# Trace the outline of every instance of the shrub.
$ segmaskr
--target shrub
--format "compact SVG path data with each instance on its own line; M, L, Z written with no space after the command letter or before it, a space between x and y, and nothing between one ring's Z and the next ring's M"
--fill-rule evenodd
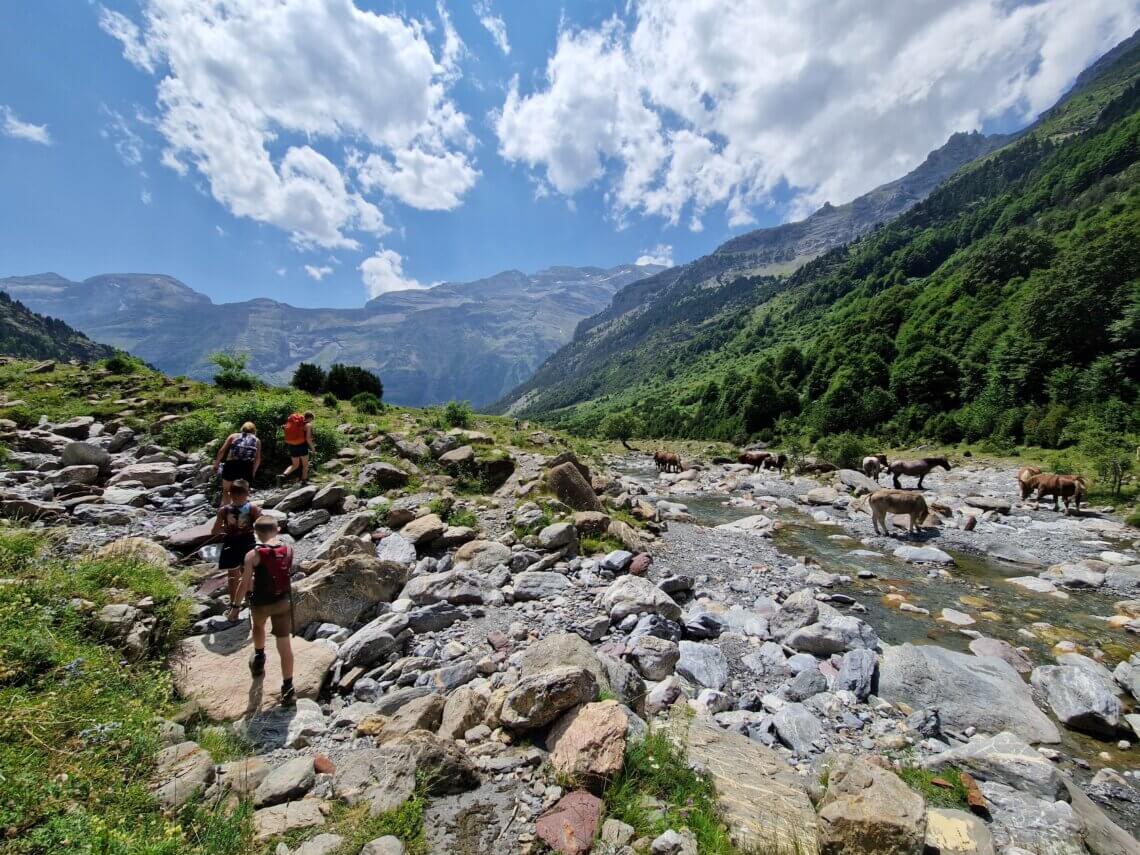
M325 390L327 381L327 374L319 365L303 362L298 365L290 382L293 387L311 394L320 394Z
M222 428L215 414L209 410L203 410L188 415L183 418L165 425L162 430L160 437L162 444L187 452L198 449L217 438Z
M382 400L383 394L383 387L379 377L374 373L358 366L352 366L336 363L329 368L325 388L337 398L343 400L349 400L359 393L370 393Z
M444 407L442 413L443 427L448 428L469 428L473 419L473 411L469 403L465 401L450 401Z
M351 404L359 413L367 415L376 415L382 412L383 406L379 398L375 395L369 392L360 392L353 396L351 400Z
M857 469L861 468L862 459L870 453L869 446L866 440L852 433L845 432L821 438L816 444L816 454L824 460L840 468L852 468Z
M602 420L599 430L603 438L620 441L625 444L632 438L636 430L635 419L629 411L610 413Z
M234 399L225 407L217 436L220 440L246 421L251 421L257 426L258 435L262 442L262 456L265 461L283 462L287 457L284 445L284 424L290 414L304 410L308 402L300 393L275 390L260 390ZM316 446L314 450L316 456L322 459L331 459L340 448L339 435L329 426L319 421L313 424L313 433Z
M141 359L132 356L124 351L116 351L114 355L102 361L101 365L113 374L120 375L128 375L137 373L145 368L145 364Z
M209 357L209 361L218 367L218 371L214 377L214 384L221 388L235 390L251 390L259 384L257 379L246 368L248 361L248 353L234 353L216 352Z
M335 409L337 408L339 402L336 396L330 392L326 392L321 399L324 406Z

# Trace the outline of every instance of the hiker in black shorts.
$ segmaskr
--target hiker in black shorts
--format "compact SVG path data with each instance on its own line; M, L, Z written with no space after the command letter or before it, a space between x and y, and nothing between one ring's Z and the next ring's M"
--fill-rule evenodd
M219 569L227 571L227 587L231 606L238 604L237 593L243 565L248 552L256 546L254 527L261 515L261 507L249 501L249 484L243 479L237 479L230 487L232 502L219 508L212 530L213 535L222 534L223 538L218 563Z
M221 502L222 506L233 503L231 492L233 483L240 479L252 484L261 463L261 443L256 434L256 426L251 422L245 422L241 427L241 432L229 435L218 451L215 462L215 472L220 472L222 480L222 493Z
M291 645L292 623L292 601L290 577L292 572L293 554L292 548L278 539L278 527L275 519L267 515L258 519L254 526L258 543L245 555L242 575L235 601L227 615L231 620L236 620L241 601L248 592L251 606L254 653L249 664L253 678L260 678L265 672L266 622L270 623L280 661L282 684L280 696L282 705L289 706L295 704L295 690L293 684L294 659Z
M315 446L315 442L312 431L312 425L315 417L312 412L290 414L284 426L284 439L291 463L277 479L278 486L280 486L295 473L299 473L303 487L308 484L309 474L309 456Z

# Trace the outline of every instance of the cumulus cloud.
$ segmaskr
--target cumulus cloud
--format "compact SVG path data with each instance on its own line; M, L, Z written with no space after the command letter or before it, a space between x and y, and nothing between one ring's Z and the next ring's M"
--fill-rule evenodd
M618 220L638 211L698 229L708 208L723 204L730 224L748 224L755 206L770 203L776 190L791 190L793 215L807 212L825 201L843 202L910 169L955 131L977 129L986 120L1012 113L1026 121L1051 104L1090 61L1134 31L1140 22L1140 5L1134 0L1047 0L1021 5L1001 0L963 0L953 5L926 0L892 0L870 5L860 0L807 0L786 5L755 0L634 0L629 25L616 18L590 29L563 29L536 90L525 94L515 79L493 120L503 158L526 165L555 190L566 195L599 183Z
M104 9L99 16L102 28L121 42L126 60L159 76L155 127L165 142L161 163L181 174L199 173L213 197L235 215L282 228L299 247L360 249L360 235L381 236L388 231L375 191L414 207L443 211L456 207L479 175L470 160L473 139L449 92L464 48L441 5L439 30L424 21L362 10L351 0L142 0L138 20ZM349 146L357 164L374 164L358 174L350 162ZM434 51L428 35L441 42Z
M673 247L667 244L661 243L651 249L645 251L639 256L635 262L636 266L658 265L669 267L673 267Z
M305 265L304 270L308 276L318 282L333 272L333 268L327 265L323 266Z
M390 249L381 249L358 265L370 297L376 297L384 293L395 291L425 289L427 286L410 277L406 277L403 271L403 260L400 254Z
M495 14L492 9L490 0L477 0L473 7L480 22L490 35L495 44L504 55L510 55L510 46L505 23L502 17Z
M12 109L5 105L0 105L0 134L12 138L45 145L52 145L52 139L46 125L38 125L22 121Z

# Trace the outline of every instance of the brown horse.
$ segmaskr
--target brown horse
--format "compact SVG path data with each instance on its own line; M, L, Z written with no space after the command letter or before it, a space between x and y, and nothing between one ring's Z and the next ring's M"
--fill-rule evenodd
M1021 500L1026 501L1034 489L1028 485L1029 480L1034 476L1042 474L1042 468L1031 466L1026 466L1019 469L1017 475L1017 479L1021 493Z
M918 478L917 489L923 489L923 479L934 467L941 467L950 472L951 467L946 457L931 457L915 460L901 460L892 462L885 468L893 477L894 489L903 489L899 479L900 474Z
M1037 494L1036 499L1039 503L1045 495L1051 495L1054 500L1054 511L1059 510L1058 499L1063 500L1067 514L1069 511L1070 499L1074 500L1076 511L1080 514L1080 505L1088 486L1081 476L1074 476L1043 474L1036 474L1027 481L1030 491L1036 490Z
M771 454L761 464L761 468L766 469L773 469L777 471L782 471L787 465L788 460L787 455L783 453Z
M657 451L654 455L654 461L658 471L673 472L682 472L680 457L676 454L671 452L661 451Z
M917 532L929 512L925 498L921 495L910 491L886 489L881 489L871 494L868 500L871 512L874 532L878 534L881 526L883 535L891 535L886 518L888 513L909 515L910 519L908 532Z
M862 469L865 476L878 481L880 474L887 465L888 461L886 454L876 454L864 457L862 463Z
M745 451L740 454L738 458L738 463L751 466L754 473L773 455L769 452L763 451Z

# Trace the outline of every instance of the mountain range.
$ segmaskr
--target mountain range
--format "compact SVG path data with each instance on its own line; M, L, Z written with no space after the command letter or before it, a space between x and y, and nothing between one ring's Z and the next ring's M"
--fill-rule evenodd
M640 436L745 440L751 437L822 437L849 432L891 437L895 442L989 438L1007 446L1022 440L1047 447L1074 441L1080 420L1111 419L1110 432L1139 429L1136 403L1140 356L1140 34L1135 34L1082 73L1068 93L1028 128L1013 137L957 136L883 197L902 210L876 228L857 218L888 185L842 209L826 207L803 222L730 240L709 256L630 284L603 311L579 324L575 337L494 409L546 420L574 432L605 432L610 415ZM828 251L812 220L855 237ZM797 269L778 277L777 263Z
M215 373L208 357L219 350L249 353L249 369L269 382L287 384L299 362L355 364L380 372L388 401L416 406L463 398L478 406L493 401L528 378L544 358L569 339L578 321L604 307L622 286L662 270L658 265L623 265L612 269L555 267L530 275L513 270L470 283L445 283L429 289L384 293L358 309L299 308L268 299L219 304L170 276L145 274L106 274L75 282L52 273L0 279L0 289L34 309L64 319L98 340L128 351L167 373L205 379Z
M36 313L0 291L0 353L11 356L40 359L75 360L89 362L113 356L113 348L94 342L61 320Z

